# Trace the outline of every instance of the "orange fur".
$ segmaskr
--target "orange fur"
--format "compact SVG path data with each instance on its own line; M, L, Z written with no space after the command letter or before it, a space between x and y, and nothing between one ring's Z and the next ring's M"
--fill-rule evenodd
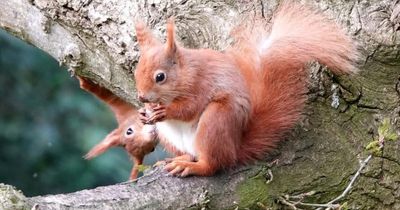
M243 138L243 143L238 153L240 162L247 163L264 157L265 153L276 147L277 142L282 139L283 134L295 125L301 114L306 98L306 88L307 72L304 64L314 60L326 65L336 74L353 73L357 71L353 64L358 55L352 40L335 24L317 12L298 4L292 4L285 2L275 14L271 31L267 40L263 37L253 36L252 39L237 37L239 45L235 45L230 51L235 57L243 72L253 72L245 77L252 91L252 115L249 128ZM270 46L262 51L256 48L254 44L266 41L270 42ZM261 30L262 25L256 25L252 30ZM259 58L260 62L248 62L255 58Z
M268 31L261 21L257 21L250 27L239 27L235 32L236 44L223 53L207 49L192 50L179 47L174 40L173 22L169 21L167 27L167 37L166 46L158 43L149 47L141 45L142 55L135 73L137 88L143 102L160 103L155 113L144 121L148 123L156 123L161 141L174 151L194 156L194 160L183 160L179 158L168 163L165 169L172 174L181 176L194 175L208 176L214 174L217 170L251 162L263 158L266 153L275 147L284 134L294 126L301 114L305 100L307 78L306 63L315 60L326 65L336 73L340 74L354 72L353 63L357 57L357 52L350 38L333 23L317 12L299 4L285 1L276 12L272 26ZM158 82L156 75L160 72L165 73L166 80ZM149 39L150 33L139 39ZM184 128L194 128L193 132L183 129ZM193 145L189 144L193 140Z
M138 168L137 166L142 164L144 156L149 153L152 152L157 144L156 134L153 127L153 131L144 129L144 127L139 118L139 114L134 106L120 99L105 88L95 84L86 78L78 77L81 88L93 94L106 103L113 111L117 120L119 126L107 135L106 138L94 147L85 155L85 159L90 159L99 155L112 147L119 146L123 147L131 157L134 163L134 166L131 172L130 179L136 179L138 174ZM128 135L126 134L128 129L132 129L132 134Z

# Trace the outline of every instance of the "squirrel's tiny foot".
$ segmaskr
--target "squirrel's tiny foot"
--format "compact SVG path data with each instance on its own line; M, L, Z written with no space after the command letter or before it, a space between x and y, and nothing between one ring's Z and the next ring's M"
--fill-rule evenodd
M215 168L211 168L209 164L208 164L204 161L197 161L197 162L181 160L173 160L172 162L168 163L167 164L164 168L170 175L181 177L186 177L192 175L205 176L209 176L215 173L216 169Z
M179 177L186 177L190 175L194 175L192 168L192 164L196 164L194 162L180 161L172 161L166 165L164 169L171 175Z

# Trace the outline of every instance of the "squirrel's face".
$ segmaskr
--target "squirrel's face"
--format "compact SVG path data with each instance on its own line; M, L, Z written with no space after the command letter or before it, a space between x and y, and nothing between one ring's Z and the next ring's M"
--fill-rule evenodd
M177 92L179 69L180 71L179 62L179 54L175 43L173 30L174 26L172 21L169 21L167 28L167 40L164 45L154 38L148 30L141 24L137 24L136 29L137 37L141 51L141 56L135 72L136 87L139 101L146 103L158 103L167 104L177 97L178 91Z
M162 47L150 49L143 53L139 61L135 74L136 86L139 100L144 103L158 103L167 104L173 100L176 96L177 76L179 70L179 66L174 55L167 55Z
M133 121L129 121L126 125L122 130L121 139L122 144L131 155L143 155L153 152L158 142L157 137L155 125L144 125L136 119Z

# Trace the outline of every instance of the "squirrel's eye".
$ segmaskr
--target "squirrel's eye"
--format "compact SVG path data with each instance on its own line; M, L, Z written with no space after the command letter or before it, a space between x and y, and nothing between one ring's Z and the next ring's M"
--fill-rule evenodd
M155 73L155 78L154 78L156 83L160 84L164 82L166 79L166 74L164 72L158 71Z
M128 136L132 135L134 132L132 128L130 126L126 131L125 135Z

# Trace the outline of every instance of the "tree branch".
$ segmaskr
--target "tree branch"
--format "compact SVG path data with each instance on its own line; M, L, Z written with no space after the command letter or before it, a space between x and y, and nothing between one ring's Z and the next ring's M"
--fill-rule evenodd
M115 209L183 209L194 208L199 209L208 205L212 205L215 208L219 209L234 208L239 201L239 197L235 196L236 190L242 181L248 177L254 176L257 169L250 167L240 168L225 174L220 174L210 178L200 177L178 178L167 175L160 167L156 167L148 172L145 176L141 177L136 181L123 183L104 187L100 187L90 190L85 190L73 193L62 195L51 195L34 197L27 199L28 207L36 206L39 210L50 209L106 209L110 208ZM213 199L210 201L208 195L212 195Z

